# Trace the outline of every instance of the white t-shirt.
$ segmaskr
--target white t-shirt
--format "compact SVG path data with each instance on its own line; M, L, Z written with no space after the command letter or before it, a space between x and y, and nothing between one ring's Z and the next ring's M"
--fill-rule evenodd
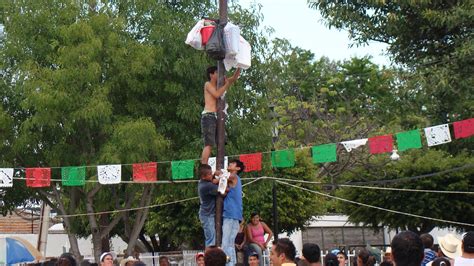
M474 259L470 259L461 257L456 257L454 260L454 266L474 266Z

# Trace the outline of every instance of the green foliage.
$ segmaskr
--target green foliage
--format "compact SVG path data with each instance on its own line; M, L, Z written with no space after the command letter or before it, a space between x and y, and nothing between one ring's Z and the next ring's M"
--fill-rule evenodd
M368 182L365 186L377 186L393 188L450 191L471 191L474 184L470 177L474 172L472 167L461 170L426 177L390 182L390 180L408 177L412 177L439 172L449 169L470 165L474 162L472 158L465 153L454 157L443 151L431 150L414 150L401 154L401 160L387 165L381 170L375 171L362 167L353 170L344 174L342 181L349 185L353 182ZM358 202L405 213L446 220L472 224L474 222L472 214L474 210L472 204L473 196L465 194L448 194L432 192L414 192L392 191L349 187L338 190L338 196ZM361 223L375 228L382 224L392 228L403 228L422 233L431 231L435 227L454 227L465 230L469 228L458 225L403 215L374 209L344 202L340 202L339 207L344 213L349 214L352 222ZM373 181L383 181L380 185ZM374 157L374 161L381 158Z
M432 121L436 123L468 118L472 115L474 105L472 96L474 48L472 29L474 25L473 13L474 7L470 1L404 1L387 3L383 1L352 2L342 5L324 1L310 1L309 6L319 10L329 26L348 30L351 38L358 44L365 44L372 40L387 43L389 52L396 63L404 64L413 70L411 80L415 80L412 89L422 101L414 102L418 104L418 110L424 108Z

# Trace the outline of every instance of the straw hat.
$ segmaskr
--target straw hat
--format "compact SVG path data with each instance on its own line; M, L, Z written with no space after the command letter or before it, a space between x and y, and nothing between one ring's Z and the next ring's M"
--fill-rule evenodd
M441 249L445 256L449 257L449 258L453 259L456 257L461 256L462 252L461 247L462 241L459 239L454 235L450 233L442 237L438 237L438 241L440 249Z
M136 259L131 256L130 256L126 258L125 258L120 261L120 266L125 266L127 262L133 262L137 261Z

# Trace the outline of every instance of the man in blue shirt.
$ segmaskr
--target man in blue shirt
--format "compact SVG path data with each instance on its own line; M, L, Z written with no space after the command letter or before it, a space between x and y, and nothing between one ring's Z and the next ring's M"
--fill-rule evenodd
M222 229L223 233L222 240L222 248L226 254L226 255L230 257L230 262L226 264L229 266L236 264L236 256L234 242L239 229L239 225L243 218L242 192L242 188L241 181L239 175L244 171L245 167L243 163L239 160L235 159L230 162L227 169L231 175L235 176L236 178L235 186L231 186L224 200L223 221L223 225Z

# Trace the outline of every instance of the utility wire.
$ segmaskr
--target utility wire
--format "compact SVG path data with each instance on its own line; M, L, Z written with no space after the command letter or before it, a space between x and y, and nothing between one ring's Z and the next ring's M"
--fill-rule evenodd
M110 214L124 212L131 211L135 211L145 209L160 207L181 203L194 200L199 199L199 197L193 197L185 199L169 202L151 205L140 207L131 208L115 210L90 213L71 214L67 215L56 215L57 218L76 217L92 215ZM242 185L242 187L244 187L262 179L264 179L268 177L263 177L261 178L257 178L247 183Z
M376 206L358 202L331 195L317 191L308 189L303 187L301 187L281 181L275 181L281 184L289 186L312 193L322 196L346 202L357 205L375 209L388 212L414 217L422 219L435 221L440 222L453 224L465 226L474 227L474 224L465 223L461 222L447 220L429 217L414 214L393 210L384 208Z

